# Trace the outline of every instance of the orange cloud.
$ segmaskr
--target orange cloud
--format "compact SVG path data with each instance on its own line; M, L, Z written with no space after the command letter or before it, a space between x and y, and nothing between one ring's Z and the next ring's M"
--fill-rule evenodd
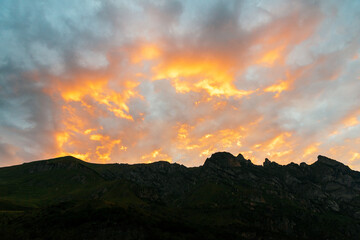
M56 95L63 99L59 101L61 112L59 119L58 128L60 129L55 135L55 139L57 151L57 155L71 155L76 156L85 160L99 162L109 162L114 148L118 151L126 151L128 147L121 145L121 139L117 139L109 135L100 134L103 130L103 126L96 123L98 116L107 117L111 112L115 118L122 119L129 121L134 121L133 117L129 114L129 109L127 102L129 99L139 97L138 93L135 90L138 84L134 81L123 81L121 89L117 90L109 87L111 76L106 76L100 77L82 73L77 75L73 76L76 80L63 81L59 79L55 79L52 88L46 90L56 98ZM53 90L56 85L56 92Z
M145 60L150 60L155 59L159 57L161 53L161 51L156 44L153 44L149 43L141 46L138 46L132 54L131 58L131 62L135 64Z
M31 82L30 92L40 91L51 104L41 117L25 115L19 125L24 128L34 122L43 126L44 135L51 133L52 140L43 152L57 155L70 154L91 162L132 162L177 161L189 165L202 164L205 158L216 151L229 151L235 154L240 152L258 164L267 156L280 163L310 161L318 152L357 161L358 156L354 150L359 144L355 138L346 132L359 126L359 116L349 109L331 123L325 123L330 107L327 90L336 91L342 83L334 84L346 72L344 57L354 63L358 58L357 54L345 52L338 55L313 51L308 45L317 46L326 42L322 37L314 34L322 20L322 9L305 8L303 3L296 4L279 16L273 12L267 23L245 32L239 28L237 10L227 12L228 16L219 19L213 16L224 16L205 12L199 23L196 16L189 29L183 28L180 10L174 18L157 9L158 3L150 16L144 6L137 6L144 11L134 19L128 21L129 27L114 29L113 40L101 31L102 40L79 39L79 46L71 46L65 51L57 53L57 49L50 49L52 43L42 49L40 58L36 53L27 58L37 58L38 69L22 75ZM60 68L48 66L46 58L55 55L55 62L64 65ZM87 57L79 66L77 57L60 57L70 55ZM91 54L72 54L73 48ZM341 147L334 147L333 139L339 139ZM289 63L290 56L302 64ZM303 57L302 51L296 52L297 48L309 51ZM43 123L40 119L50 115L49 120ZM323 85L322 80L333 80L326 83L335 85ZM246 76L254 68L253 78ZM14 89L21 89L21 83L16 83ZM50 71L51 67L65 71ZM35 98L34 103L45 101ZM316 100L323 104L317 107ZM122 22L113 26L123 26Z
M354 23L358 15L350 3L301 1L276 7L248 2L247 6L227 1L206 2L206 7L193 1L180 1L176 4L170 4L166 1L148 2L134 1L130 4L118 4L109 0L107 4L75 5L69 7L82 14L69 14L58 5L47 4L46 9L54 13L46 20L41 13L44 7L35 2L25 7L31 16L16 14L17 7L10 7L5 25L0 26L6 33L2 39L5 47L0 60L2 71L0 88L0 159L30 160L70 154L91 162L141 162L163 160L176 161L190 166L202 164L206 157L216 151L229 151L235 154L240 152L260 165L266 156L280 163L313 161L317 152L347 162L358 168L359 122L358 102L359 58L358 30L347 23ZM31 29L12 23L27 22ZM45 24L51 34L39 31ZM339 9L349 10L345 16Z
M318 152L319 148L318 150L318 145L319 147L320 143L315 143L315 144L308 146L304 151L303 157L305 158L306 157L314 153Z
M283 55L282 53L284 49L284 46L281 46L276 48L264 53L264 54L257 62L257 64L261 64L269 67L275 64L278 60L282 59Z
M166 154L162 153L161 148L153 151L149 154L148 154L141 156L141 159L143 162L150 163L158 161L163 161L172 162L172 158Z
M203 90L207 91L210 96L236 96L240 97L252 94L253 91L240 90L235 87L233 83L234 82L234 78L230 71L231 67L225 63L221 62L221 60L217 60L210 58L206 58L198 59L193 57L181 56L163 63L158 66L154 67L155 76L153 78L154 80L161 79L170 79L178 92L182 93L192 91L199 91Z
M189 159L190 164L209 156L213 152L220 151L241 152L256 163L260 163L264 157L269 157L281 162L292 161L294 153L303 156L299 160L311 161L307 158L321 149L318 142L297 146L293 143L302 140L289 131L278 129L270 130L265 127L267 123L271 129L271 121L258 114L244 121L237 123L233 115L248 113L242 112L241 101L245 96L251 98L257 90L243 90L235 83L246 67L251 65L252 60L241 64L233 59L215 52L192 54L178 52L166 53L163 46L149 42L145 44L139 44L127 53L131 63L130 74L121 75L121 85L116 85L118 80L115 72L111 72L92 75L88 73L73 74L76 81L69 83L58 80L54 81L58 92L50 92L55 96L59 94L64 102L61 108L63 117L58 131L55 136L58 154L71 154L89 161L104 162L116 161L119 156L124 156L127 161L137 162L174 161L177 152L181 159ZM167 79L180 97L195 93L194 101L192 105L195 109L193 115L204 110L204 117L188 115L188 120L179 119L163 124L168 135L165 140L147 139L152 127L148 119L146 110L142 109L137 120L131 113L133 107L129 102L134 99L142 100L142 104L153 104L146 97L141 95L139 89L145 78L154 81ZM287 34L283 33L266 42L271 45L254 55L255 63L268 68L280 69L282 77L273 84L262 89L263 92L274 93L274 98L279 99L280 94L285 91L292 91L295 83L311 67L294 70L287 68L284 62L287 46L292 40ZM119 134L107 132L97 120L101 116L107 118L111 113L114 120L121 119L127 122L127 128L119 130ZM216 129L209 127L200 134L198 130L220 114L227 114L232 127L223 126ZM355 116L343 121L346 126L353 126L358 124ZM119 59L109 57L111 65L119 64ZM143 70L142 61L147 61L150 71ZM278 37L283 37L282 45L277 44ZM229 99L236 99L236 104L230 103ZM156 143L142 145L143 141ZM252 138L257 138L254 145ZM261 131L260 126L265 128ZM267 135L262 139L263 134Z
M277 94L273 97L275 98L278 98L279 97L281 92L286 90L289 89L289 82L283 81L280 82L280 83L272 85L264 89L265 92L274 92Z
M357 116L351 116L343 120L343 124L347 127L355 126L359 124L360 124L360 122Z

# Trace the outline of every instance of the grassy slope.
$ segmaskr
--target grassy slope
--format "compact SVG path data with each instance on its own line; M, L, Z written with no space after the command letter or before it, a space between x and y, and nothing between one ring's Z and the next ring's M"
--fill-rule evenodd
M0 233L3 239L67 239L71 238L84 239L214 239L249 238L262 236L266 239L295 239L291 233L271 231L272 224L290 224L281 216L286 215L294 219L298 219L299 229L307 229L308 234L322 238L328 235L335 239L341 239L342 235L337 236L337 231L331 231L340 225L344 228L351 223L352 219L338 216L328 212L314 214L298 202L270 194L266 190L271 190L271 186L255 189L246 184L233 186L218 182L208 181L198 183L192 187L189 192L176 201L160 202L153 202L139 197L136 193L141 187L133 183L122 180L114 180L104 177L118 171L123 171L134 166L124 166L122 170L115 165L103 165L86 163L73 158L61 158L56 160L36 162L0 169ZM315 228L309 222L321 223L325 221L327 225L320 225ZM313 216L318 219L308 219Z

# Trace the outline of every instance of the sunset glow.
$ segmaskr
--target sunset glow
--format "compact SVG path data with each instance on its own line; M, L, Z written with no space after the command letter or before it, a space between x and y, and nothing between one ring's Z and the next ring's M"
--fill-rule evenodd
M0 26L1 45L0 64L0 164L5 165L64 155L73 155L89 162L108 163L112 162L131 163L162 161L176 162L189 166L201 165L215 151L228 151L236 155L240 153L260 165L266 157L283 164L291 162L313 162L320 153L360 169L360 58L360 31L359 26L360 6L358 1L276 1L276 8L271 1L212 1L194 3L190 1L103 1L87 0L80 4L70 1L60 7L55 1L49 4L27 1L21 3L28 14L15 14L12 1L6 1L0 12L9 12L0 15L0 22L9 22L9 27ZM20 24L18 28L12 27L21 22L28 22L31 30Z

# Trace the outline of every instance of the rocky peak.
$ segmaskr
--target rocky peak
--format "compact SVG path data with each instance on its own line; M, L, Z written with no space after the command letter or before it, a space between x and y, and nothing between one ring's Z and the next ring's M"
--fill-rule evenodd
M329 158L325 156L320 155L316 158L318 159L317 162L323 164L330 166L332 166L343 165L343 164L333 159Z
M239 167L245 164L249 164L249 161L244 158L243 155L240 154L236 157L231 154L232 153L224 152L219 152L212 154L210 158L207 158L204 164L204 167L215 166L224 168L231 167Z
M265 160L263 164L264 167L274 167L281 166L275 162L270 161L268 158L265 158Z
M350 168L339 162L333 159L329 158L325 156L320 155L319 154L318 159L314 164L315 165L327 166L328 167L338 169L344 171L350 170Z

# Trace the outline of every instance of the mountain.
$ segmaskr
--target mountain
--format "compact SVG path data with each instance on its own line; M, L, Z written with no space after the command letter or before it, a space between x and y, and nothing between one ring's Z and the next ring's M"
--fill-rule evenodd
M0 168L0 239L358 239L360 232L360 173L335 160L319 155L318 160L309 166L305 163L281 165L266 159L262 166L255 165L240 154L236 157L227 152L217 152L206 160L203 166L189 168L175 163L159 162L148 164L92 164L70 156L27 163L15 166Z

